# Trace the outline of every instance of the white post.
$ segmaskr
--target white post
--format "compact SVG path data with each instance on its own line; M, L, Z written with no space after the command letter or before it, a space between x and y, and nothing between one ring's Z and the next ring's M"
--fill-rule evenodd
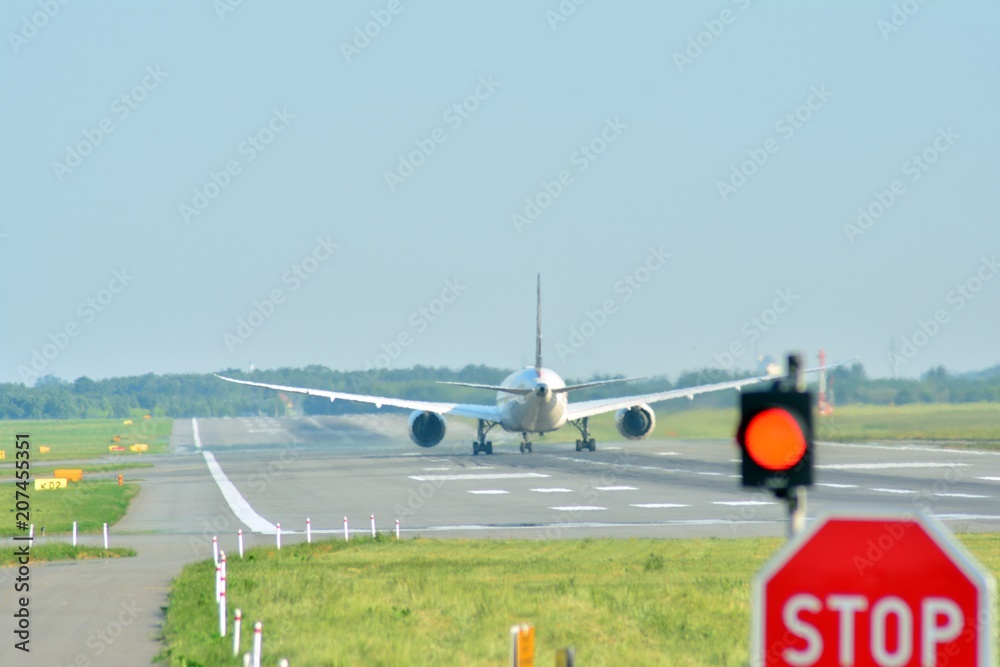
M225 552L220 550L220 591L221 595L225 595L227 588L226 582L227 578L227 568Z
M72 528L72 546L77 548L78 543L77 522L74 520Z
M238 541L239 555L242 560L244 553L243 534L242 529L238 529Z
M217 604L220 598L221 586L221 564L217 563L215 569L215 597Z
M276 541L277 549L280 550L281 548L281 524L277 522L276 527Z
M376 537L376 527L374 514L372 514L371 517L371 533L373 538Z
M395 519L395 535L397 540L400 539L400 523L399 519Z
M306 522L306 529L307 543L311 543L311 522L310 518L307 517Z
M217 536L213 536L212 540L213 556L213 563L218 566L219 560L219 555L218 540Z
M235 609L233 639L233 656L235 657L239 654L240 636L242 615L240 609Z
M225 637L226 635L227 616L226 611L226 602L225 591L223 590L220 597L218 606L219 612L219 627L220 637Z
M349 541L348 520L346 516L343 518L344 534L345 541Z
M278 662L279 667L289 667L289 663L287 659L283 658L281 660L280 658L279 663Z
M250 652L248 652L243 655L243 667L252 667L252 657Z
M106 551L109 547L108 538L108 527L105 521L103 525L103 530L104 548Z
M254 632L252 652L252 667L260 667L261 663L262 624L260 621L254 623Z
M34 527L33 522L31 525L30 523L29 534L29 546L33 546L34 531Z

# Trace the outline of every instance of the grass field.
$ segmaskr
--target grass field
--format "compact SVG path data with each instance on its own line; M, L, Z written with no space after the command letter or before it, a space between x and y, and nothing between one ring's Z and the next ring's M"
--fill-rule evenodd
M1000 445L1000 403L968 403L964 404L911 404L900 406L851 405L837 407L833 415L824 417L817 416L815 422L817 437L823 440L856 442L888 440L960 441L993 447ZM733 439L739 420L738 409L726 409L696 409L669 413L659 410L653 438L711 439ZM614 425L613 415L603 415L591 419L591 433L598 443L621 439ZM571 442L579 437L576 430L568 426L557 433L546 435L544 440L554 442Z
M0 420L0 450L5 451L6 461L0 461L0 467L13 467L15 434L30 434L32 466L63 460L90 459L112 456L116 459L130 460L139 458L143 455L128 451L128 445L140 443L149 444L149 454L166 452L173 421L169 419L144 420L140 418L127 425L118 419L72 420ZM108 451L111 444L127 447L125 452L112 454ZM38 450L42 446L50 447L50 451L42 453ZM120 442L113 442L115 436L120 437Z
M44 525L47 535L71 532L73 521L77 521L79 533L101 532L105 521L111 526L123 517L131 500L139 491L139 484L127 483L119 487L116 481L85 481L71 482L68 489L45 491L35 491L31 485L28 491L30 498L30 523L35 524L36 536ZM0 485L0 492L5 493L4 504L9 510L0 527L0 536L23 535L23 531L16 529L14 503L16 487L12 484Z
M83 546L74 547L69 544L60 543L35 546L30 549L30 557L31 563L66 560L79 560L130 557L136 556L136 552L130 548L112 548L107 550L100 548L87 547ZM5 567L16 563L15 548L11 547L0 547L0 567Z
M240 607L245 615L240 645L249 646L254 620L264 622L264 665L285 657L294 665L501 665L508 659L508 626L519 621L536 625L536 664L551 665L557 649L574 644L578 663L589 667L627 665L746 665L748 654L750 585L754 574L782 543L782 539L696 540L466 541L367 539L249 551L245 560L230 560L228 572L229 611ZM205 561L188 565L172 586L165 628L166 654L171 664L237 664L231 656L231 639L219 639L212 562ZM1000 574L1000 535L966 535L961 540L996 574Z

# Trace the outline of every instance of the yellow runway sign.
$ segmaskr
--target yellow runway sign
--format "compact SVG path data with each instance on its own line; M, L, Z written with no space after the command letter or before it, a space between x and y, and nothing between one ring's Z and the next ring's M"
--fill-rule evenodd
M64 478L36 478L34 481L35 490L52 490L68 488L69 484L68 480Z

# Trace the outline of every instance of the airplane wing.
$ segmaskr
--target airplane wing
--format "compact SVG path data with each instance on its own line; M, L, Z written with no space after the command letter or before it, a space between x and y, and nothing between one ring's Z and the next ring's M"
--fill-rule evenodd
M740 390L745 386L767 381L782 379L785 375L767 375L691 387L673 389L654 393L614 398L598 399L576 403L570 403L567 407L567 419L571 421L634 406L640 403L653 403L683 397L693 399L694 395L728 389ZM806 369L802 372L810 373L837 367L855 360Z
M230 382L281 391L328 398L331 402L338 399L373 404L378 408L388 406L414 410L428 411L440 414L450 414L496 422L500 422L500 412L496 405L479 405L412 400L388 397L381 397L307 388L294 387L235 379L215 374L217 378Z

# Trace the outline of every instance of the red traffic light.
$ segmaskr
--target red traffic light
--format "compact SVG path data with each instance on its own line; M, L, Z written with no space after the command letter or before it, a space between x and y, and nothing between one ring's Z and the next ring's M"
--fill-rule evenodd
M745 428L742 445L753 461L763 468L774 471L788 470L798 464L806 453L807 442L803 427L794 415L782 408L773 407L759 412L751 417Z

